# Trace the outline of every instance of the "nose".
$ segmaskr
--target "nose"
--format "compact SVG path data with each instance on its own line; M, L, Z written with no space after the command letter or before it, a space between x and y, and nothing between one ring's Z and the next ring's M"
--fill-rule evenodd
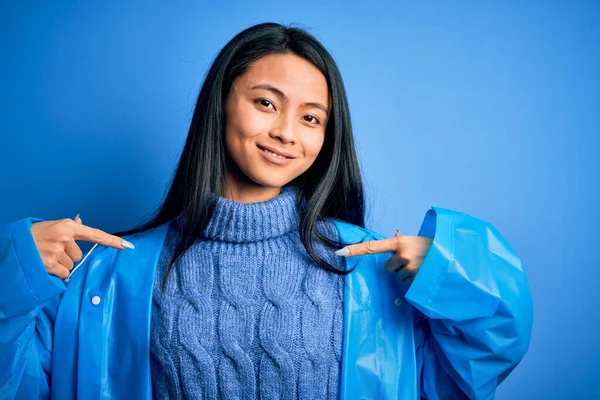
M270 131L269 133L270 137L279 141L283 144L295 144L295 136L293 130L293 122L283 116L277 119L277 121Z

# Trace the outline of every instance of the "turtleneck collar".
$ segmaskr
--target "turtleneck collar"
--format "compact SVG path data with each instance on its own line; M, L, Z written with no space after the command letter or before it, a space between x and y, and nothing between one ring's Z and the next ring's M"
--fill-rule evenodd
M265 202L251 203L239 203L223 197L218 197L214 212L209 223L204 232L204 237L214 240L238 243L261 241L284 235L298 228L300 218L297 204L300 191L295 185L283 186L280 194L276 197Z

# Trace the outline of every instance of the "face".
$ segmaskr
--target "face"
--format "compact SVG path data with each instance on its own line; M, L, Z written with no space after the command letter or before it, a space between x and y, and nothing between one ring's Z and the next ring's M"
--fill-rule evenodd
M258 186L277 190L302 174L314 163L324 143L325 131L331 105L326 79L318 69L305 59L289 54L274 54L263 57L252 64L245 73L237 78L233 83L226 102L226 118L225 141L228 154L246 180L245 185Z

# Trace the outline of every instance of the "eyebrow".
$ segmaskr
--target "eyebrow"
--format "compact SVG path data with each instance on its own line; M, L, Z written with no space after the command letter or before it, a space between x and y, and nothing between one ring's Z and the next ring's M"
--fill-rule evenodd
M254 86L249 89L253 90L258 89L262 89L267 90L282 98L285 102L288 100L287 96L279 89L273 86L266 84L260 84ZM311 107L320 109L329 115L329 111L327 107L320 103L314 102L307 102L300 105L303 107Z

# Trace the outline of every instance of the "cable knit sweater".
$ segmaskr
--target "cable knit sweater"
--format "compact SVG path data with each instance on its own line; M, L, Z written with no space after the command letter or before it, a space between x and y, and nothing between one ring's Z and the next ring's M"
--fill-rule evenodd
M206 240L197 241L180 259L171 274L165 291L161 287L168 261L173 253L173 227L169 232L157 268L152 309L151 352L153 390L156 398L217 399L337 399L339 395L343 322L343 279L320 268L305 251L298 232L297 188L285 187L280 195L266 202L248 204L238 203L221 197L205 233ZM323 246L317 246L317 252L339 269L341 261ZM332 224L321 223L318 228L336 240L337 234Z

